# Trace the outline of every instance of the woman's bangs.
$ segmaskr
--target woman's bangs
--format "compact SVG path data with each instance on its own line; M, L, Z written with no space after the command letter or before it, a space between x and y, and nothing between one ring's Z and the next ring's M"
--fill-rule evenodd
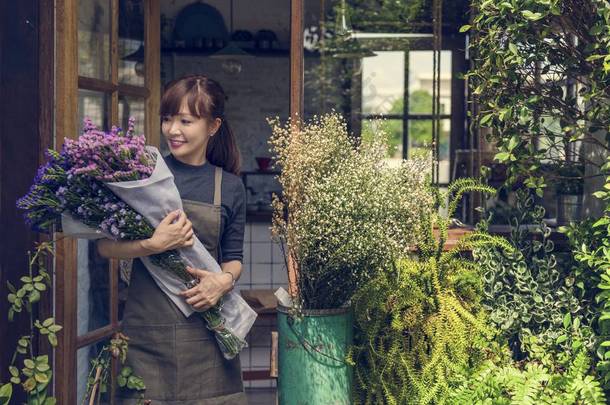
M197 92L196 86L191 86L188 88L181 83L169 88L164 94L161 101L160 110L160 116L172 116L180 113L182 102L186 96L186 103L189 110L189 114L198 118L210 117L210 113L206 103L208 97L203 93Z

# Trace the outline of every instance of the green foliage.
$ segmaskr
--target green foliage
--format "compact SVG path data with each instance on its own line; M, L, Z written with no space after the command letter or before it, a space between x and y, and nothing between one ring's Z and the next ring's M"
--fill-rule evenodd
M381 126L383 130L388 136L388 157L402 157L402 155L397 153L403 142L403 120L397 120L383 119L385 120L363 121L362 128L362 139L371 142L374 137L379 135L379 131L376 131L376 126ZM409 143L410 148L409 156L425 156L431 151L432 137L432 122L429 120L412 120L409 124ZM428 90L419 89L410 93L409 98L409 107L410 113L431 113L432 109L432 95ZM404 112L404 100L401 98L394 101L387 114L395 114L402 115ZM448 142L441 142L439 152L441 156L447 155L449 146Z
M521 181L540 195L550 179L544 178L541 161L553 161L559 164L565 164L565 149L572 148L578 157L582 156L581 144L593 142L598 148L608 150L607 143L600 142L598 136L607 136L610 125L610 51L610 3L603 0L519 0L507 1L473 0L473 8L478 9L471 26L462 28L471 33L471 48L475 66L467 75L472 92L481 107L478 122L480 126L492 128L487 139L497 143L499 150L496 159L508 166L509 185ZM566 80L574 87L574 91L565 91Z
M569 227L566 231L574 245L575 258L583 265L582 272L588 272L592 274L591 279L597 282L596 288L592 290L596 293L595 300L599 307L598 332L600 336L599 345L597 349L598 360L597 369L603 380L605 389L610 389L610 176L607 176L604 188L593 195L601 199L606 203L604 215L600 219L587 221L579 227L575 226ZM607 174L610 167L609 162L602 168Z
M524 363L499 361L495 358L487 360L483 364L467 373L461 375L454 380L455 387L450 391L448 403L455 404L483 404L530 405L539 404L568 405L585 404L589 405L606 404L605 395L599 383L590 371L591 360L584 346L580 345L573 356L564 356L555 362L550 362L546 359L536 359L536 353L532 353L532 360Z
M542 220L544 213L543 207L534 205L534 201L529 191L520 189L517 193L516 210L518 214L511 219L511 230L510 243L515 247L510 253L491 247L477 248L472 253L483 270L484 290L483 306L489 311L489 318L510 342L517 345L517 350L521 351L533 335L542 340L556 344L559 350L572 351L572 343L565 335L565 320L567 316L581 324L582 338L587 348L592 349L595 343L595 334L593 328L596 316L593 304L592 283L586 274L577 274L572 270L577 266L570 254L557 253L553 242L550 238L551 230Z
M87 393L83 398L81 405L84 405L93 398L98 403L100 403L102 394L108 392L112 358L117 358L122 365L127 358L128 342L129 338L121 333L116 333L108 344L103 346L97 357L91 360L91 365L89 374L87 380ZM136 399L136 405L142 405L145 403L144 394L146 387L142 378L134 374L131 367L123 366L117 376L117 382L118 386L133 391L137 394Z
M19 338L9 366L10 381L4 384L0 384L0 405L8 405L11 401L14 391L14 386L18 386L25 392L27 405L52 405L56 404L56 399L48 394L48 389L51 383L53 374L48 355L39 354L34 348L33 340L36 332L39 338L46 336L51 346L55 347L58 343L56 333L61 330L63 326L56 324L54 318L48 318L42 321L34 318L35 305L42 298L41 294L48 292L51 285L51 279L45 267L54 253L54 242L44 242L38 244L33 255L28 250L28 275L20 278L22 285L18 288L7 281L9 293L7 298L10 304L8 315L10 321L14 321L14 316L23 312L24 307L29 316L30 333ZM107 381L111 367L109 354L119 358L121 363L125 361L127 349L127 337L120 335L111 340L111 344L104 347L97 358L92 361L91 373L99 371L97 378L89 375L86 400L92 393L92 389L95 385L97 391L97 403L99 403L101 393L107 391ZM139 390L145 389L142 380L136 376L128 376L132 382L128 388ZM22 366L20 369L17 362L21 359ZM144 403L141 397L139 403Z
M46 268L49 257L54 253L52 243L45 242L38 244L34 253L28 251L28 275L21 277L21 286L17 288L7 281L9 292L7 299L10 305L8 312L9 321L13 321L16 314L21 314L25 310L29 316L30 333L19 338L9 366L10 381L0 387L0 404L4 405L10 403L14 391L12 386L20 386L26 394L27 405L50 405L55 404L55 398L49 396L47 390L52 378L52 372L49 362L48 355L41 355L35 350L33 340L37 329L40 336L46 335L51 345L56 347L57 343L56 333L63 328L55 323L54 318L49 318L42 321L34 318L34 305L41 300L41 294L48 290L51 285L51 280ZM17 365L21 359L21 368Z
M356 319L356 344L352 347L350 359L355 364L357 403L419 404L442 403L449 389L449 382L453 374L481 358L485 340L493 334L486 324L479 302L483 289L477 264L461 254L465 251L477 247L493 245L510 249L510 245L501 238L476 231L462 238L454 249L445 249L449 219L434 213L422 220L427 224L428 232L411 256L400 258L361 289L354 299ZM463 179L450 186L448 191L450 214L464 192L493 190L470 179ZM445 200L446 194L437 192L437 204ZM437 238L434 232L435 225L440 230Z

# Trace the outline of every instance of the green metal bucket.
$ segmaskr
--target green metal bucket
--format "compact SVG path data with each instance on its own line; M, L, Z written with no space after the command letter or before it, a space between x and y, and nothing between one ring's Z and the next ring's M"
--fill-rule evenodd
M351 308L345 308L325 310L304 310L304 317L298 321L289 315L289 309L279 305L278 310L278 361L279 365L278 386L279 405L352 405L352 395L353 368L344 362L348 347L353 343L353 313Z

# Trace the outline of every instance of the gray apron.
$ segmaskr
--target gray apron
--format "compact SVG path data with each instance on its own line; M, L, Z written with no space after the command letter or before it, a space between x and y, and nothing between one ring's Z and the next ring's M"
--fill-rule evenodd
M142 378L147 388L143 397L152 401L150 405L248 405L243 386L240 356L228 361L222 355L212 332L206 328L203 318L196 312L187 319L157 285L139 259L134 259L122 326L122 331L130 338L126 365L132 368L134 373ZM221 220L221 190L222 168L216 168L214 202L210 204L183 199L183 208L193 226L194 232L213 257L218 261ZM118 388L117 404L135 404L137 396L134 392Z

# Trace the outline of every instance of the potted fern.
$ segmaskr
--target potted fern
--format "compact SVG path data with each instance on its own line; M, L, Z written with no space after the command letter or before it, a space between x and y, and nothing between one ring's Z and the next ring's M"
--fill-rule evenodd
M309 398L312 403L352 404L352 370L345 360L352 337L352 318L351 299L355 291L370 279L394 257L407 254L425 231L425 224L419 219L428 216L433 207L433 197L428 186L429 161L424 159L404 161L399 167L390 167L384 163L386 154L386 135L380 133L374 140L360 143L348 133L344 118L333 112L300 124L300 131L289 121L283 125L277 118L269 120L273 133L270 141L275 157L275 165L281 169L278 179L283 188L282 197L274 197L273 236L286 247L287 259L296 266L296 279L290 280L295 289L291 307L279 307L278 321L279 339L279 399L281 404L295 403L300 398Z
M356 333L355 343L350 349L350 362L356 367L356 403L415 403L422 404L441 403L449 394L449 382L455 371L465 367L481 353L478 349L493 333L485 322L483 309L480 304L482 283L476 262L468 254L473 248L484 246L499 246L505 249L512 248L502 237L490 235L481 229L466 233L451 247L446 244L451 219L464 193L471 192L494 193L494 189L470 178L454 180L446 192L436 192L436 208L420 219L426 230L409 255L400 256L357 292L354 298ZM446 214L439 213L443 201L448 201Z

